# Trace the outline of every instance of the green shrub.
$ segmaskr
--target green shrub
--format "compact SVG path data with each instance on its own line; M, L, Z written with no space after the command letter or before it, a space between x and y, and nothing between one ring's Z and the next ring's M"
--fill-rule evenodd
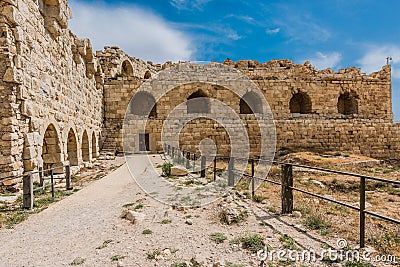
M155 259L159 254L160 256L161 250L159 249L157 249L151 252L148 252L147 255L147 259Z
M258 252L260 250L264 249L265 247L264 237L258 234L248 234L248 235L241 237L236 238L230 241L232 242L229 243L237 244L241 244L242 246L242 248L246 249L254 253Z
M210 240L211 240L218 244L223 243L227 238L224 234L219 232L216 232L209 235Z
M171 169L173 165L172 163L164 163L162 166L162 172L163 176L168 177L171 175Z
M148 229L144 229L146 230L143 230L142 234L147 235L154 233L151 231L153 230Z

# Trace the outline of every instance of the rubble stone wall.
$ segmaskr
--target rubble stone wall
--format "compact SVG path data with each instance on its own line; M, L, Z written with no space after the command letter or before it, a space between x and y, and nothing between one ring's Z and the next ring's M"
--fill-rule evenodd
M343 69L335 72L329 69L318 71L306 62L303 66L287 60L275 60L261 64L253 61L241 61L237 63L227 60L225 64L239 70L250 78L253 83L262 91L273 113L277 138L277 149L308 150L330 150L347 151L380 158L400 158L399 138L399 124L393 123L391 96L391 75L390 66L384 66L381 71L366 75L356 68ZM200 90L205 96L222 101L233 109L241 118L248 130L251 155L260 154L260 130L254 115L241 114L240 97L227 88L215 84L199 83L190 83L176 87L158 99L156 106L157 114L156 118L148 118L145 131L141 122L130 128L138 134L150 133L150 147L153 152L162 150L161 133L164 121L178 105L186 101L192 93ZM105 124L110 123L117 129L115 134L119 151L123 150L121 125L130 100L137 92L142 83L138 80L121 79L120 81L111 81L105 85L105 105L107 110ZM199 143L205 138L209 138L220 145L218 154L229 155L230 151L227 145L226 133L216 134L220 126L206 120L198 120L189 122L180 134L180 149L199 152ZM306 112L292 112L291 107L291 100L298 93L308 96L311 108ZM159 89L154 82L154 98ZM136 146L138 146L138 137L136 137ZM348 109L346 105L354 106ZM182 115L187 111L182 110ZM346 107L349 113L345 113Z
M0 178L7 177L36 169L40 166L47 167L55 167L69 162L68 147L73 150L78 159L77 168L83 163L82 154L82 143L87 143L90 151L88 162L97 156L99 151L98 140L101 134L103 93L101 84L102 74L88 39L78 39L68 28L68 20L72 16L67 1L33 0L7 0L0 3L0 64L1 130L1 143ZM83 140L85 132L88 139Z

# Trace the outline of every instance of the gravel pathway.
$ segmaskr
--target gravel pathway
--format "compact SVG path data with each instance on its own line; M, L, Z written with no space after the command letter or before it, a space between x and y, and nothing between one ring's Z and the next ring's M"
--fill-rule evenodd
M195 209L174 209L155 200L141 191L132 178L126 164L109 175L90 184L86 187L61 201L53 204L42 212L33 215L13 229L4 229L0 231L0 266L69 266L77 257L85 260L80 266L170 266L175 263L185 262L195 257L197 261L209 266L218 261L234 263L238 266L258 266L259 262L256 255L229 243L228 241L249 233L257 233L265 236L268 244L275 248L282 246L278 238L283 234L278 228L283 227L287 233L295 235L295 241L311 240L302 233L274 220L269 213L249 201L242 201L238 205L256 213L250 215L244 222L232 225L224 225L218 222L218 203ZM120 217L123 206L128 203L141 204L140 211L144 218L134 224ZM146 168L151 168L145 155L136 155L131 158L137 163L131 172L135 177L145 172ZM216 232L224 233L228 240L220 244L211 241L209 235ZM149 259L148 255L156 251L165 251L153 259ZM234 205L237 200L233 198L224 205ZM143 235L145 229L151 230L152 234ZM167 225L160 222L166 219L171 220ZM299 247L309 247L305 244Z

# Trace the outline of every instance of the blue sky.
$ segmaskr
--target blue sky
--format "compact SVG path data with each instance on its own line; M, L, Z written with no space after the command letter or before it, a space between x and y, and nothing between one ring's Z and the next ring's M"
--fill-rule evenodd
M70 0L73 18L70 22L70 28L81 38L86 37L90 38L95 49L100 50L106 45L118 45L131 56L160 63L167 61L189 60L194 61L222 61L227 58L234 60L251 59L263 62L273 59L289 59L302 65L307 59L320 70L329 67L335 69L356 66L366 73L379 70L386 62L386 57L392 56L393 108L396 120L400 121L400 24L397 17L400 9L400 1L394 0L377 1L369 0L338 0L320 1L302 0L280 1L236 0L143 0L132 1L112 0L107 1L81 0Z

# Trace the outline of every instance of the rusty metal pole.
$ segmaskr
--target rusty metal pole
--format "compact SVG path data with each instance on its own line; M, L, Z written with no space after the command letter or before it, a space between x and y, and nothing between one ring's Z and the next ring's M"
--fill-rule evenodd
M254 176L255 172L254 167L254 159L251 159L251 195L253 200L255 193L255 180Z
M365 205L366 197L365 193L366 189L366 181L365 177L361 177L360 184L360 248L364 248L365 246Z
M282 214L291 214L293 211L293 191L291 187L293 187L293 172L292 165L286 164L282 166L282 189L281 193L282 205Z
M201 156L201 173L200 177L202 178L206 177L206 158L205 156Z

